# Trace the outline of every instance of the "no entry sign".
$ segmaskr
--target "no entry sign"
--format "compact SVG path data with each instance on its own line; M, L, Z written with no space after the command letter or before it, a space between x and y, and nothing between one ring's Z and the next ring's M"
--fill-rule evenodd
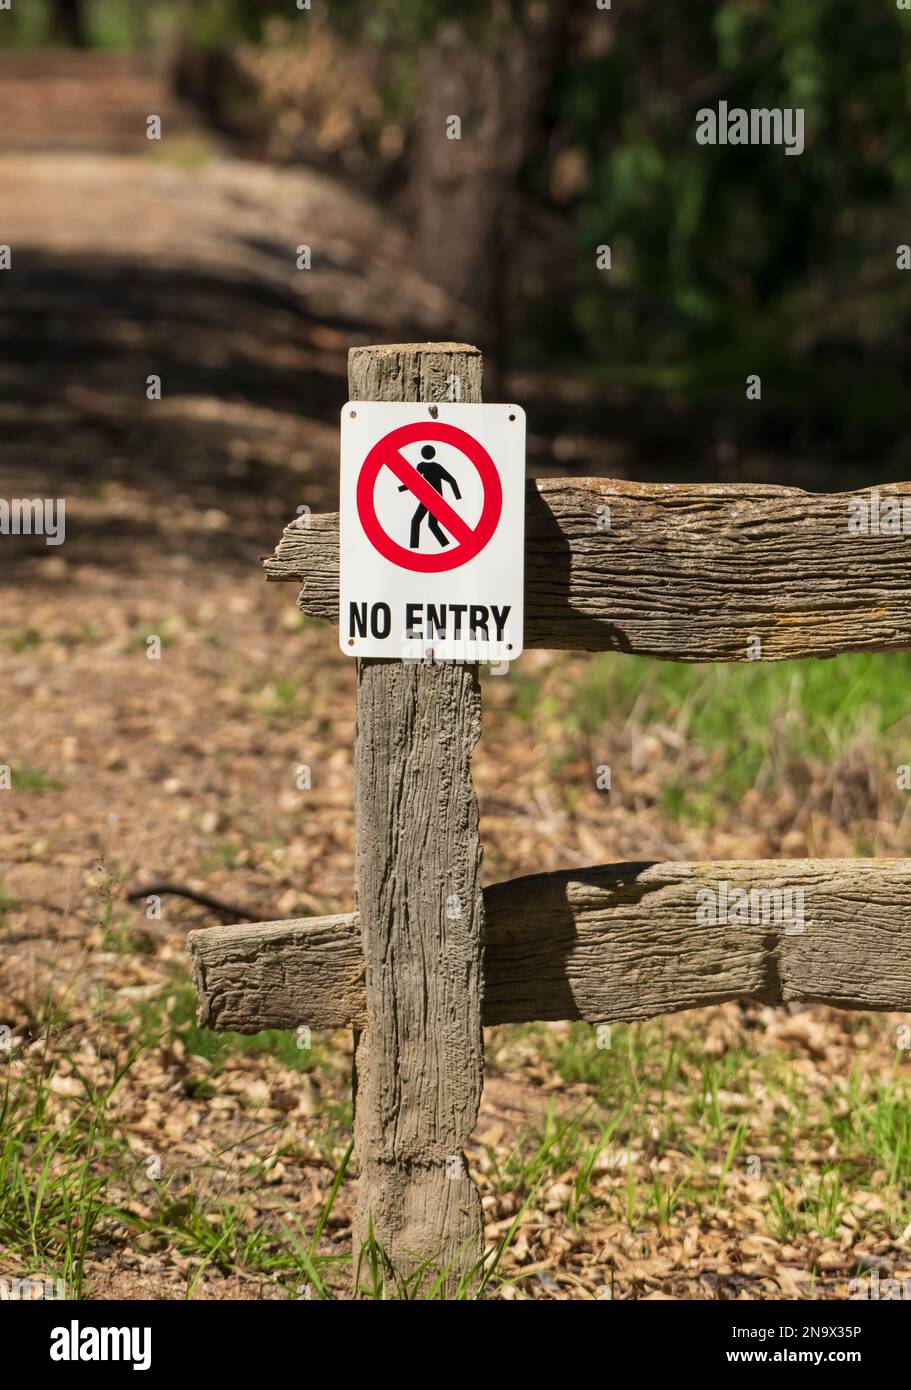
M525 416L518 406L506 405L349 402L342 410L340 498L340 647L348 655L404 659L494 661L512 660L522 651L525 478Z

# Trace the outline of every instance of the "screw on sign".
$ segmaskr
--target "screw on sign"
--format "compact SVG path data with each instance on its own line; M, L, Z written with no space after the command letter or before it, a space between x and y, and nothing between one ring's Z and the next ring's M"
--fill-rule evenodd
M517 406L444 404L432 408L417 404L351 402L342 412L340 543L340 645L345 654L412 659L503 661L515 658L522 650L524 529L525 415Z

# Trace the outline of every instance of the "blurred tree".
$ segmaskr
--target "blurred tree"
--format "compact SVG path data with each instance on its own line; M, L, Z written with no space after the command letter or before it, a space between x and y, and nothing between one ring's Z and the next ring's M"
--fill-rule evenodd
M504 2L493 3L483 33L473 35L457 20L444 20L420 53L421 97L414 125L407 204L419 265L434 279L477 313L496 363L504 370L509 360L517 285L513 263L522 233L518 196L520 172L540 142L544 99L553 72L562 55L566 8L536 4L512 15ZM447 123L453 115L461 121L461 139L449 139Z
M414 232L416 259L425 272L473 311L480 326L476 334L492 356L491 369L508 365L518 287L514 258L522 230L518 196L521 170L540 145L545 99L556 71L565 59L572 10L558 0L376 0L368 27L376 41L417 51L418 80L410 142L406 212ZM354 0L339 0L332 10L333 21L353 33L363 7ZM448 119L458 117L462 127L455 137Z
M53 0L53 31L56 38L76 47L83 48L88 47L88 34L86 26L83 0Z

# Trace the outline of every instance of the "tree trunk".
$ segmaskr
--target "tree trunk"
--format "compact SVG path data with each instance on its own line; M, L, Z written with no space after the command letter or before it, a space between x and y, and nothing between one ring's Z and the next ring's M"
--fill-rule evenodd
M53 0L53 26L55 38L62 40L75 48L88 48L88 35L85 23L83 0Z
M501 373L508 363L516 290L515 265L519 240L518 177L524 162L535 143L547 82L561 49L566 7L558 6L541 20L513 26L503 4L495 4L491 23L483 40L470 40L459 23L446 23L422 53L422 108L416 124L412 168L407 198L409 216L414 230L417 261L424 273L462 302L467 312L457 331L477 336ZM449 138L448 121L453 115L461 119L460 139Z

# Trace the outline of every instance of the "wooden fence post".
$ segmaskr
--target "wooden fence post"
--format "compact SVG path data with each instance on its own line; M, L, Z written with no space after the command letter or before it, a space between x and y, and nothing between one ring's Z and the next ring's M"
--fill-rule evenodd
M360 1175L353 1253L354 1270L371 1229L397 1271L406 1275L425 1260L448 1268L447 1287L450 1291L483 1253L483 1220L479 1195L466 1170L463 1149L476 1123L482 1087L482 908L477 804L470 773L470 757L480 731L480 690L477 665L431 665L362 658L358 663L355 781L357 901L365 960L366 1026L356 1046L355 1146ZM457 343L356 348L349 353L349 388L351 400L478 402L481 394L481 356L477 348Z

